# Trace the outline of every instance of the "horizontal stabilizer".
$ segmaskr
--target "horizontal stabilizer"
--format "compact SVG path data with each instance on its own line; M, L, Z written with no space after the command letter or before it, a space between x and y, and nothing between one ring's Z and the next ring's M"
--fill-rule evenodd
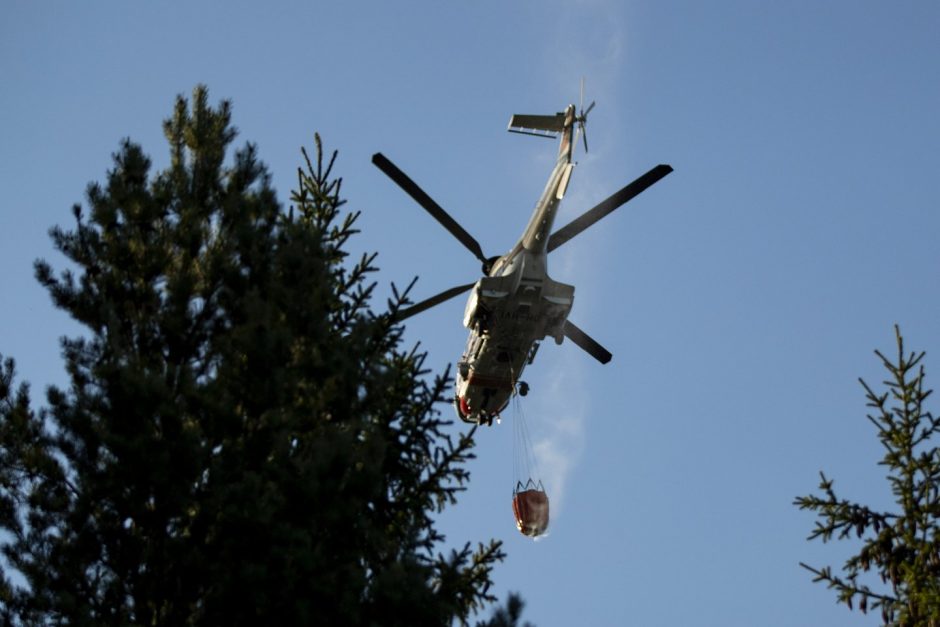
M541 137L553 138L565 128L565 113L558 113L554 115L534 115L516 114L511 117L508 129L511 132L533 135Z

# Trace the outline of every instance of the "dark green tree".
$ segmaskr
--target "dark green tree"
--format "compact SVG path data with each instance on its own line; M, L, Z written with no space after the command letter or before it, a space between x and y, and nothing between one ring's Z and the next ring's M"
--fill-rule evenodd
M478 627L519 627L524 603L517 595L512 594L508 597L506 607L501 607L496 609L488 621L478 623ZM521 627L534 627L528 622L524 622Z
M71 386L47 390L47 406L34 410L27 385L15 383L13 359L0 367L0 544L3 552L0 613L7 624L166 625L445 625L465 621L489 601L491 567L503 556L497 541L443 554L433 515L452 502L467 480L473 433L450 436L436 408L448 382L446 375L429 379L421 353L401 348L402 330L393 317L408 297L397 294L380 315L370 308L374 254L350 261L344 248L355 231L356 214L342 211L341 180L331 175L336 153L326 160L317 136L315 154L299 171L291 209L283 210L252 144L227 155L235 136L228 102L211 108L205 88L197 87L190 102L181 96L163 128L170 145L170 167L155 174L140 147L125 140L104 185L91 184L87 191L88 215L76 204L74 230L51 229L52 240L75 268L56 274L45 260L36 263L36 274L57 305L86 327L85 335L61 341Z
M889 374L883 392L877 392L861 380L871 412L867 417L874 424L885 452L880 464L887 468L887 478L897 504L897 511L884 512L837 497L831 480L821 473L820 494L796 498L795 505L816 513L817 521L809 539L847 539L853 536L861 542L861 550L845 562L841 576L833 574L831 567L816 568L801 564L814 574L814 581L823 582L836 591L838 600L852 609L856 603L862 612L879 609L885 625L916 626L940 626L940 452L934 439L940 429L940 420L927 411L925 402L932 392L924 386L923 352L906 354L900 330L896 327L897 357L894 361L875 351Z

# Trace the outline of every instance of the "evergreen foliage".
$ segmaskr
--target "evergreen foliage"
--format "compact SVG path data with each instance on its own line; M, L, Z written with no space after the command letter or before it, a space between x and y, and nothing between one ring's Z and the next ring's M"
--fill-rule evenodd
M855 602L862 613L879 608L885 625L915 626L940 625L940 450L932 439L940 430L940 420L925 409L925 402L932 392L924 387L923 352L906 354L900 330L896 327L897 357L895 362L876 351L889 375L884 392L878 393L862 380L871 412L867 417L876 427L885 452L880 464L888 469L888 479L898 507L895 512L883 512L837 497L831 480L821 473L820 494L796 498L795 505L816 512L817 520L809 539L847 539L854 536L861 541L861 550L845 562L842 576L834 575L830 566L816 568L801 564L814 574L814 581L823 582L836 591L838 600L853 609ZM858 579L866 573L877 575L883 585L877 590Z
M478 623L478 627L517 627L520 623L524 602L516 595L511 594L508 598L507 603L505 607L496 608L489 620L485 622ZM533 627L531 623L525 622L521 627Z
M164 128L171 150L171 166L155 175L140 146L125 140L104 183L87 188L88 217L76 204L74 230L51 229L54 244L77 268L56 274L46 261L36 262L36 273L55 303L87 328L86 336L61 340L71 387L47 390L47 407L34 410L27 385L14 382L14 360L3 361L0 377L0 538L3 552L0 611L5 624L184 625L448 625L468 618L490 601L490 569L503 555L498 541L441 555L442 538L432 518L465 487L473 433L450 437L435 406L443 397L447 376L428 379L421 354L401 348L402 329L392 321L407 295L395 293L386 316L370 310L374 254L350 261L343 247L355 232L356 213L343 213L339 179L331 176L336 154L325 160L320 141L300 172L290 211L283 210L251 143L226 156L235 136L228 102L211 108L205 87L195 88L191 103L181 96Z

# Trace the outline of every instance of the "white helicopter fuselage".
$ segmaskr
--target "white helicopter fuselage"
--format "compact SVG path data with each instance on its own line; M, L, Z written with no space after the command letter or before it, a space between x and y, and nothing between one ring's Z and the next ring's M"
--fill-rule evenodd
M564 335L564 325L573 304L574 286L554 281L548 275L548 241L560 202L564 196L575 164L572 160L575 107L570 104L564 113L561 143L558 158L549 179L520 240L509 253L501 257L492 265L489 275L480 279L474 286L467 303L463 322L470 332L465 352L458 363L455 390L455 407L460 418L471 423L489 422L507 406L525 366L533 360L540 340L550 336L560 344Z

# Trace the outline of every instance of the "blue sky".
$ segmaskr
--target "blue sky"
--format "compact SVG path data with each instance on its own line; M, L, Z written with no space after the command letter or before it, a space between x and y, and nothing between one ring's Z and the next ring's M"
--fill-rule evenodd
M553 254L549 273L578 287L571 319L615 353L612 363L602 367L575 347L546 344L524 376L533 389L522 404L553 502L550 536L534 543L516 533L511 517L512 417L481 433L469 491L439 522L451 542L502 538L509 557L495 572L496 592L520 591L528 603L525 616L538 625L850 625L875 623L834 604L834 594L815 584L796 562L840 565L852 547L806 543L813 518L790 505L795 495L811 492L824 468L845 496L887 507L891 502L857 377L882 380L873 348L893 349L893 324L900 323L911 348L928 350L928 378L940 352L937 233L940 192L940 5L932 2L615 2L606 0L487 2L82 3L13 1L0 5L0 265L0 354L13 356L36 391L65 381L57 338L81 331L52 305L32 276L33 260L40 256L63 268L46 232L53 224L71 225L70 209L92 180L102 180L123 136L139 141L160 167L169 161L161 127L175 96L205 82L214 100L231 98L241 141L256 141L285 203L301 160L299 150L317 132L335 149L349 207L364 212L352 252L378 250L382 286L419 275L418 299L478 277L479 263L369 162L373 152L383 151L472 233L489 255L504 253L518 238L552 166L555 145L504 132L511 113L554 113L578 98L579 79L585 76L587 99L598 101L588 123L591 153L580 155L558 222L564 224L657 163L670 163L676 172ZM460 298L408 322L408 341L420 341L437 371L458 359L465 341Z

